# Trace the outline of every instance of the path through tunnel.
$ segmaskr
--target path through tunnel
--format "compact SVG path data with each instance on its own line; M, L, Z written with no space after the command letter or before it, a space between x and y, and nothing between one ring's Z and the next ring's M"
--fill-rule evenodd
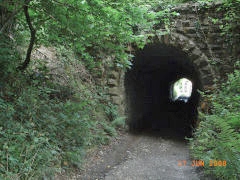
M185 134L190 134L193 128L195 127L197 118L197 108L200 96L197 90L201 88L201 82L199 74L195 66L184 53L177 49L159 44L152 44L147 46L142 50L138 51L133 61L133 66L125 75L125 85L127 104L128 123L131 130L150 129L158 130L163 128L167 128L184 131ZM182 77L189 79L193 84L192 95L187 103L180 101L172 101L170 98L170 85Z

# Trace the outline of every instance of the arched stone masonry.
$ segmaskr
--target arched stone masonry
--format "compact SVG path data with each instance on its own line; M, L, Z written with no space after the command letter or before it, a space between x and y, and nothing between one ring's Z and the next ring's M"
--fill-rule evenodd
M199 4L195 3L187 3L172 9L174 11L178 11L180 15L172 19L172 23L169 27L172 33L154 37L153 41L165 47L173 47L186 55L188 60L194 65L198 72L203 91L207 90L211 90L215 88L215 86L219 79L223 79L226 73L230 71L233 63L231 59L232 55L228 50L228 45L221 35L220 24L216 24L211 21L211 18L220 18L224 15L219 13L217 10L221 3L215 3L211 4L207 7L203 7ZM126 94L124 85L125 71L116 67L107 72L106 84L109 89L109 93L112 103L118 106L120 114L126 115Z
M213 70L206 55L202 52L192 40L180 34L174 33L171 34L162 36L160 36L156 37L158 42L166 46L173 47L180 50L186 54L199 71L201 80L202 81L203 89L207 89L215 85L214 83L218 76L216 74ZM124 114L125 104L125 91L124 82L125 72L118 68L116 68L109 72L109 73L107 81L107 84L109 88L109 94L113 103L119 106L119 110L121 114Z
M176 33L171 33L171 34L160 36L158 36L158 40L162 43L167 46L172 46L184 52L189 58L192 62L197 68L200 74L203 86L206 88L210 86L213 86L215 81L218 77L212 68L209 62L208 58L192 40L183 35Z
M142 61L140 62L133 62L133 70L130 70L125 79L125 84L120 84L123 94L123 98L118 105L124 109L124 112L127 117L127 123L131 129L147 127L156 128L162 127L187 128L188 134L192 127L195 127L197 123L197 109L200 98L198 91L214 86L216 75L208 61L207 57L197 46L192 40L180 34L174 33L162 36L157 36L151 40L152 43L146 45L146 47L142 50L138 50L137 57L134 61ZM184 77L189 76L195 83L194 93L189 103L185 104L171 102L168 97L169 95L169 85L173 80L177 80L178 77ZM139 76L134 81L132 76ZM145 93L146 89L151 92ZM148 80L144 80L147 76ZM142 84L141 81L145 81ZM151 64L149 68L149 63ZM151 81L149 86L149 81Z

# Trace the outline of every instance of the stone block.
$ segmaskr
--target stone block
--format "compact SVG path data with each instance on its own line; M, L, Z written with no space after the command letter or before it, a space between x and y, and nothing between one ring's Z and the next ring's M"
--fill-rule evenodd
M184 33L189 34L195 34L196 32L196 28L194 27L184 27Z
M107 85L111 87L115 87L118 86L118 80L114 79L108 79L107 81Z
M201 57L199 58L194 61L194 65L195 63L198 67L202 68L203 67L208 66L208 63L205 58Z
M165 35L164 38L164 42L167 46L169 43L169 35Z
M110 87L109 90L108 94L111 96L119 96L121 93L121 91L119 87Z
M111 71L109 74L109 78L116 79L120 78L119 77L119 72L117 71Z
M193 50L195 46L195 43L194 45L189 44L185 45L185 48L184 46L182 50L188 54L191 53L192 49Z
M211 74L211 72L210 68L200 68L199 72L200 72L202 79L204 79L205 77L205 79L209 77L209 74Z
M191 53L190 55L189 53L189 57L193 60L194 60L201 56L202 54L201 50L199 48L195 48Z
M182 21L182 26L187 27L191 26L190 25L190 21L188 20L184 20L186 21Z
M211 50L221 50L222 49L222 45L220 44L210 44L208 45Z
M214 83L214 77L206 76L207 75L203 76L202 77L202 81L204 85L213 85Z
M205 18L204 19L202 22L202 25L207 25L207 27L210 23L210 21L208 17L208 16Z
M117 96L112 96L111 99L112 103L116 105L121 105L123 101L121 97Z
M178 29L182 27L182 21L181 20L177 20L175 23L176 28Z

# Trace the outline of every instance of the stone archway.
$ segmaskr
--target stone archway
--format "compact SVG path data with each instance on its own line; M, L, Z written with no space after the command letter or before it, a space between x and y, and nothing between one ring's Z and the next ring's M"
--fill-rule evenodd
M188 56L190 61L197 67L202 81L203 87L203 89L207 89L209 86L213 86L215 81L217 77L216 74L211 66L209 62L209 59L192 40L183 35L176 33L172 33L165 35L161 36L157 36L159 42L167 46L172 46L176 48L181 50L183 52Z
M198 113L197 108L200 100L199 89L204 90L205 88L213 85L215 77L214 72L211 67L205 54L201 52L194 42L180 34L173 34L169 35L161 36L154 40L154 43L146 45L143 50L137 50L136 57L133 62L133 68L125 73L125 81L126 107L125 107L129 125L131 129L139 129L147 127L155 129L162 128L187 128L188 133L191 131L192 127L195 127ZM169 92L169 87L172 81L182 77L188 77L194 84L193 94L189 103L183 104L178 102L174 103L170 101L168 96Z

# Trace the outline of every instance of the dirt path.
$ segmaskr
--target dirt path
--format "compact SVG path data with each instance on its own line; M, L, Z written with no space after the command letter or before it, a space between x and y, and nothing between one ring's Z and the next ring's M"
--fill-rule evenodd
M191 166L191 161L189 157L189 153L186 141L184 141L182 137L175 133L168 130L168 131L155 132L136 134L123 133L120 138L116 139L108 146L103 147L99 150L92 154L82 171L78 173L70 178L62 178L65 179L94 180L170 180L193 180L202 179L196 171L196 168ZM187 164L180 166L179 161L181 160L185 160Z

